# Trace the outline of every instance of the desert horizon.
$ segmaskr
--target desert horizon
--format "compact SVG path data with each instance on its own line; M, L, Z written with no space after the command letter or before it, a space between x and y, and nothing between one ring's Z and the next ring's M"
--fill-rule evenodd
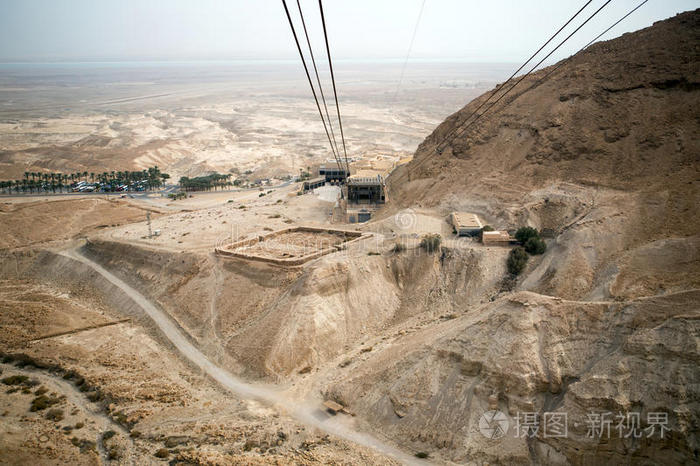
M18 465L518 465L697 464L700 457L700 46L700 11L691 1L490 2L404 0L331 2L321 0L114 2L28 0L0 3L0 356L0 463Z
M140 169L156 165L174 177L203 175L209 172L254 171L253 177L264 178L298 174L299 169L334 158L323 140L324 134L315 105L305 89L305 78L296 61L274 62L245 60L230 62L144 63L0 64L0 179L20 179L26 171L52 170L65 172ZM493 87L512 68L512 64L480 64L437 61L410 63L400 86L398 81L403 63L396 60L364 62L339 62L337 72L342 94L348 149L354 159L382 157L395 161L411 155L419 143L439 121L463 107L464 102Z

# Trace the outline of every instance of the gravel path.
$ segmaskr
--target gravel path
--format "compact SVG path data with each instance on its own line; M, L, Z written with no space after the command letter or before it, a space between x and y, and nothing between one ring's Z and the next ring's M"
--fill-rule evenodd
M214 364L186 338L182 331L170 318L166 313L156 307L143 295L100 265L82 255L78 250L73 249L60 254L89 266L121 290L143 309L163 334L177 349L185 357L200 368L223 387L245 399L253 399L274 405L289 413L298 421L310 427L314 427L343 439L371 448L406 464L425 464L425 461L421 461L383 442L368 434L355 430L340 416L327 416L320 408L312 403L303 403L289 399L281 392L268 386L246 383Z

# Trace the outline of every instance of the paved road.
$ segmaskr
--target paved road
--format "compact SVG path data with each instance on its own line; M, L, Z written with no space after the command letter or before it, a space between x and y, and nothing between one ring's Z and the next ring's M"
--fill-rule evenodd
M324 415L319 406L313 406L289 399L280 391L272 387L248 383L242 381L213 363L187 339L180 329L167 314L158 308L139 292L98 264L84 256L76 248L60 253L90 267L120 289L143 309L146 315L151 318L163 334L183 356L199 367L222 386L242 398L259 400L280 407L291 415L298 421L308 426L314 427L333 435L376 450L406 464L426 464L413 457L365 433L359 432L343 424L340 416L333 417Z

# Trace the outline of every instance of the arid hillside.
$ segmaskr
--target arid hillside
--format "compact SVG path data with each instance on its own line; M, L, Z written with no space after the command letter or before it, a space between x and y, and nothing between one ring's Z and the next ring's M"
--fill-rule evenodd
M653 26L610 41L597 43L567 60L530 75L465 132L454 132L491 93L487 92L448 118L420 145L407 169L409 183L405 184L406 172L397 173L392 184L395 199L405 204L416 202L439 204L455 193L485 194L511 199L523 193L559 182L568 182L593 187L635 191L671 190L676 195L696 194L700 143L698 136L698 104L700 100L700 50L700 9L657 23ZM494 102L495 98L480 110L479 114ZM418 185L427 189L411 189Z
M489 94L485 94L446 120L420 146L413 161L391 174L389 200L366 224L337 222L334 185L303 193L295 181L267 188L188 193L186 199L170 199L164 191L110 199L105 195L36 196L16 194L0 206L0 383L0 462L52 463L177 464L697 464L700 453L700 179L700 68L700 9L591 47L560 64L532 75L465 133L453 132ZM506 263L514 245L485 244L476 237L457 237L446 218L454 210L477 213L490 227L512 230L528 225L540 231L547 250L530 258L519 275L511 275ZM547 436L545 416L558 415L565 435ZM590 421L607 415L607 435ZM524 425L524 414L540 424Z
M697 247L700 228L700 133L698 124L700 101L700 9L656 23L652 27L596 44L566 60L529 76L465 132L459 129L477 107L492 93L488 92L448 118L419 147L412 162L390 176L392 197L399 205L431 207L446 213L455 209L479 212L497 227L510 228L527 223L556 238L544 259L523 284L522 288L572 299L630 298L686 289L700 285ZM500 93L479 111L479 115L497 99Z
M65 197L59 200L48 198L26 202L0 202L0 249L19 247L50 241L70 239L77 235L97 230L142 220L146 218L147 210L151 211L155 216L156 212L151 209L140 208L123 200L113 199L109 200L97 198L73 198Z
M700 102L700 10L679 15L643 30L591 46L556 68L546 68L527 79L465 133L453 132L490 94L483 95L446 120L420 146L412 162L391 174L390 183L394 204L383 213L387 219L402 208L429 210L445 215L454 210L477 212L495 228L512 229L529 224L547 235L547 253L532 258L511 292L503 292L476 309L454 302L455 319L419 328L374 347L370 355L339 371L326 393L331 398L357 409L357 414L392 437L411 442L414 448L440 452L451 461L526 464L688 463L698 460L698 389L698 289L700 285L700 162L699 114ZM673 431L663 439L641 440L614 434L602 442L587 435L591 413L640 413L644 425L650 411L666 412ZM501 441L484 439L480 415L491 409L505 413L511 430L520 413L567 413L569 428L567 439L506 433Z

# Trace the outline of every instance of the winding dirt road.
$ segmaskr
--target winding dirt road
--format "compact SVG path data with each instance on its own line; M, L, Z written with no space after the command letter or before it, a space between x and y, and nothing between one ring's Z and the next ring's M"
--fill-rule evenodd
M360 432L345 424L339 416L331 417L322 412L319 406L312 403L289 399L280 391L268 386L244 382L213 363L198 349L191 343L165 312L159 309L139 292L98 264L83 255L76 249L71 249L60 254L87 265L121 290L143 309L163 334L177 349L185 357L211 377L223 387L244 399L253 399L273 405L302 423L343 439L371 448L405 464L424 464L426 463L391 446L366 433Z

